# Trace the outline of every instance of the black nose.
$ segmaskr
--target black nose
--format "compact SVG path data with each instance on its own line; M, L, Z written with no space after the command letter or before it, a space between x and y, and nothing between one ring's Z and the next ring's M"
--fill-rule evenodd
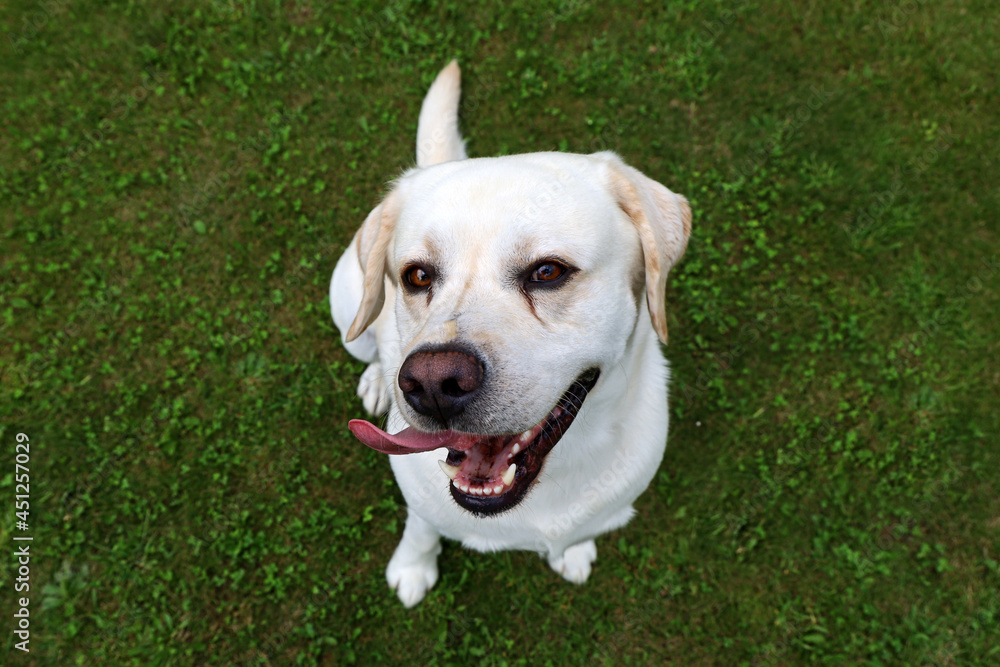
M484 371L481 362L474 356L465 351L452 348L439 349L427 349L411 353L404 362L398 375L398 384L407 402L420 414L432 417L447 428L449 419L461 413L478 392L483 380Z

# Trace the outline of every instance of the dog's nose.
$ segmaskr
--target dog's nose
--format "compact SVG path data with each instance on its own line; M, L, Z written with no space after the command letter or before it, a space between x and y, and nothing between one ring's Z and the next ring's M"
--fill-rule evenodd
M483 381L484 371L482 363L474 356L465 351L452 348L440 349L427 349L411 353L402 365L397 380L407 402L420 414L432 417L446 427L449 419L461 413L478 392Z

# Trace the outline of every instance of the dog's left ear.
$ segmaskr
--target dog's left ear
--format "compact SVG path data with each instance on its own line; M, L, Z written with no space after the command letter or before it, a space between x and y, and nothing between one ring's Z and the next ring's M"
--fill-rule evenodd
M624 163L617 155L611 152L603 152L594 155L604 162L609 169L610 191L620 207L633 222L640 238L644 261L647 304L653 326L660 340L666 345L668 337L665 306L665 290L668 273L685 251L691 231L691 209L685 197L674 193L664 186Z
M356 242L359 263L363 273L363 292L358 311L344 339L347 343L353 341L371 325L381 312L385 298L385 281L387 252L394 236L399 212L398 199L398 191L394 190L374 209L370 213L357 233Z

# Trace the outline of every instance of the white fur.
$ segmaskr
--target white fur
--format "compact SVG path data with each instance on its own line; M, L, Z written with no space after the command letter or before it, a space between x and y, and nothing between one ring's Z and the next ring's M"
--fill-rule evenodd
M456 122L460 73L454 61L440 74L425 99L418 130L418 165L395 183L389 199L371 216L336 266L331 283L331 309L337 329L346 333L353 323L374 321L346 346L353 355L372 364L362 377L358 393L374 415L388 408L388 431L395 434L409 424L428 430L431 426L404 401L394 378L402 362L415 346L459 338L484 352L489 380L484 385L478 411L457 429L473 432L518 433L541 421L582 371L599 366L602 375L570 428L546 458L541 473L521 503L506 513L481 519L455 504L439 464L447 450L390 457L391 466L408 506L407 528L387 569L387 580L407 607L417 604L436 581L440 535L480 551L533 550L545 556L554 570L573 583L585 583L597 555L593 539L630 521L633 503L655 475L665 450L668 426L667 395L668 371L656 334L665 339L666 320L655 330L646 299L662 299L662 280L685 246L691 225L686 200L626 166L612 153L585 155L546 153L466 160ZM537 295L533 314L522 293L510 286L511 271L532 258L551 256L568 260L580 270L563 289ZM394 287L396 280L365 281L366 266L395 278L409 261L431 259L442 271L431 300ZM667 259L650 265L651 255ZM384 306L378 290L384 282Z

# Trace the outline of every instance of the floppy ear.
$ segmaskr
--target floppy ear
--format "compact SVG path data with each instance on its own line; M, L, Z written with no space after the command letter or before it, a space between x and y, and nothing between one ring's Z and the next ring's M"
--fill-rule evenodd
M359 264L363 274L363 292L358 311L345 337L345 342L351 342L367 329L381 312L385 297L385 284L386 258L389 247L394 236L398 214L397 194L394 190L367 217L357 234L357 248Z
M668 338L665 307L665 291L667 274L685 252L691 229L691 211L687 199L625 164L615 153L605 152L596 155L604 160L610 170L610 189L618 204L632 221L639 235L644 260L646 299L653 326L660 340L665 344Z

